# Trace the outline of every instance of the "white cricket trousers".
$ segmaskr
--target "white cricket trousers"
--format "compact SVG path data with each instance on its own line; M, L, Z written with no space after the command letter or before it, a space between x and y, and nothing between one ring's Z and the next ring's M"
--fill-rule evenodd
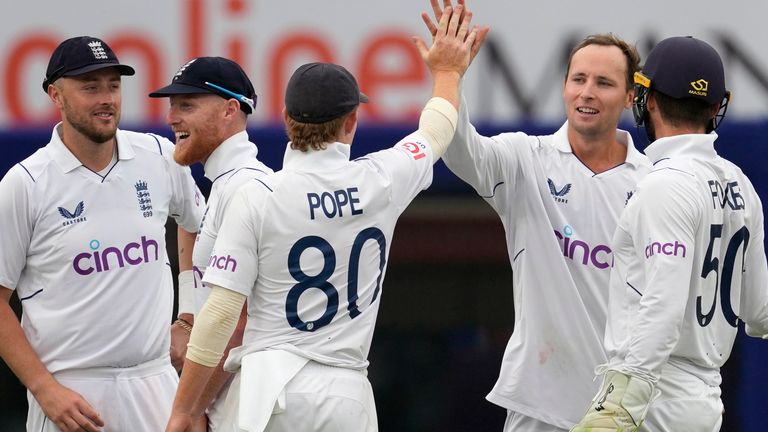
M719 385L710 385L693 375L667 363L663 368L657 388L662 394L650 406L641 430L645 432L665 432L669 431L702 432L713 432L720 431L724 407L721 398L721 390Z
M264 432L378 432L377 417L372 387L364 371L328 366L310 360L285 386L285 411L272 414ZM228 411L233 417L231 427L217 427L216 432L242 432L243 430L236 426L241 378L241 374L237 372L225 397L225 404L229 407ZM222 411L227 410L221 406Z
M173 401L178 384L178 376L171 365L169 357L165 357L128 368L96 368L64 371L53 374L57 381L66 387L78 393L97 411L104 422L103 432L117 432L164 431L169 419ZM26 392L29 405L27 424L27 432L61 432L51 420L46 418L41 408L30 392Z
M503 432L568 432L568 430L559 428L555 426L521 414L513 411L508 410Z
M273 414L264 432L294 432L298 431L331 432L378 432L377 416L372 387L364 371L329 366L311 361L286 385L286 409L283 413Z

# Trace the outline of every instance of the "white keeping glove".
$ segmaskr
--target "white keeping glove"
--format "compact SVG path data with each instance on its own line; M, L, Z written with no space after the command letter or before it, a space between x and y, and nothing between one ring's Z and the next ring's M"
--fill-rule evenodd
M642 424L653 396L654 385L648 381L613 370L608 370L604 377L602 386L581 421L571 429L571 432L637 432Z

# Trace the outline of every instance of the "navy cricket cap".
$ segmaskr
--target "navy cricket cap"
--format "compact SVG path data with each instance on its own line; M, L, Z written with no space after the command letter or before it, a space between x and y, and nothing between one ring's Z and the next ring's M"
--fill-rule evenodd
M286 87L285 102L287 114L296 122L315 124L323 123L337 118L350 112L361 103L368 103L368 97L360 91L354 76L342 66L329 63L309 63L301 66L293 73Z
M234 98L240 101L240 108L247 114L251 114L255 108L256 98L254 87L243 69L234 61L221 57L200 57L191 60L180 68L174 76L170 85L161 88L149 94L149 98L168 97L172 95L189 94L203 94L207 93L218 95L226 99Z
M710 104L719 104L726 95L724 69L722 61L719 55L712 46L701 40L687 36L685 37L671 37L663 40L656 45L649 54L641 73L650 80L650 88L673 98L693 98L703 100Z
M96 70L109 67L116 67L121 75L134 75L135 71L132 67L120 64L117 57L110 47L101 39L89 36L81 36L66 39L56 48L51 56L46 72L46 76L42 84L43 90L47 93L49 85L62 77L81 75Z

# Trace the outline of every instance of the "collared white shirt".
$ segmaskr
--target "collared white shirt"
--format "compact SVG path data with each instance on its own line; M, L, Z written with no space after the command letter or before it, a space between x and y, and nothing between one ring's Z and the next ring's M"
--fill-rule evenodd
M641 181L621 218L613 241L616 264L611 275L609 314L605 340L612 366L655 380L659 378L662 366L668 361L714 385L720 384L719 369L729 357L737 332L737 322L739 318L764 334L768 332L768 272L763 242L763 218L761 202L750 181L737 166L717 155L713 146L717 135L713 133L676 136L658 139L645 150L654 165L653 171Z
M63 143L54 127L50 143L10 169L0 183L0 254L0 285L17 291L23 310L22 328L33 348L50 372L95 367L127 367L169 355L168 325L173 305L173 285L166 251L165 224L170 215L185 229L194 233L200 221L204 201L188 169L172 161L173 145L166 139L154 135L118 130L116 137L118 158L106 175L100 175L84 167Z
M195 314L199 313L211 290L201 282L227 207L238 188L249 180L273 173L273 171L257 159L258 147L250 141L246 131L242 131L225 140L213 151L204 164L205 175L212 183L205 213L198 232L193 252L193 264L195 272Z
M349 160L349 145L331 142L325 150L303 152L287 148L282 171L247 183L238 192L227 212L203 281L248 295L248 319L243 346L232 351L225 368L236 369L242 356L248 353L273 348L283 349L325 364L365 370L376 319L387 259L397 218L416 195L430 184L432 176L432 153L424 138L412 133L390 149L373 153L353 161Z
M509 259L512 266L515 312L515 326L504 355L497 383L487 397L489 401L508 409L567 430L581 418L584 408L598 390L599 382L594 381L594 367L606 361L603 340L607 308L608 281L613 258L609 244L619 216L639 179L649 171L648 159L634 148L630 134L617 130L617 140L627 146L626 161L614 168L595 174L574 155L567 137L567 122L552 136L530 136L523 133L505 133L492 137L481 136L470 123L466 104L461 104L457 133L443 158L450 170L473 187L498 213L505 228Z

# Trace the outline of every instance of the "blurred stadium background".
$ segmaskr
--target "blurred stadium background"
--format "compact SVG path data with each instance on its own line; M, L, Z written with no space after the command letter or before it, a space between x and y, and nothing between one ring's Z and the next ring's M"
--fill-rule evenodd
M16 4L0 17L0 136L0 173L47 143L57 115L40 87L50 51L64 38L87 34L103 38L114 48L122 62L135 66L138 75L124 78L122 128L155 132L172 138L162 119L168 101L147 99L146 93L167 83L180 65L199 55L222 55L242 63L257 88L258 105L248 130L264 163L279 170L286 138L279 122L284 84L293 69L301 63L318 60L342 63L356 75L372 102L364 107L353 157L387 147L416 127L418 111L430 92L429 76L410 40L411 35L427 36L418 14L429 9L428 0L348 1L181 0L116 2L27 0ZM514 322L511 279L501 223L488 205L438 162L432 187L420 195L400 219L392 247L369 373L376 393L381 431L500 431L506 413L483 399L495 381L503 351ZM644 56L657 40L674 35L693 35L711 42L724 58L728 87L735 94L718 140L718 152L740 165L751 178L764 202L768 202L768 178L763 167L768 159L768 52L763 48L768 32L763 20L768 7L760 3L738 0L727 3L650 0L640 4L602 0L578 3L543 0L531 3L474 0L475 22L492 26L490 39L465 78L465 91L472 118L486 136L513 129L537 134L554 132L563 121L561 86L569 50L579 40L590 33L613 32L636 44ZM730 360L723 371L724 431L762 431L768 407L768 343L745 337L742 330ZM0 431L22 431L26 409L25 391L4 365L0 363ZM626 115L622 126L632 132L639 148L646 142ZM192 169L204 193L211 186L198 165Z

